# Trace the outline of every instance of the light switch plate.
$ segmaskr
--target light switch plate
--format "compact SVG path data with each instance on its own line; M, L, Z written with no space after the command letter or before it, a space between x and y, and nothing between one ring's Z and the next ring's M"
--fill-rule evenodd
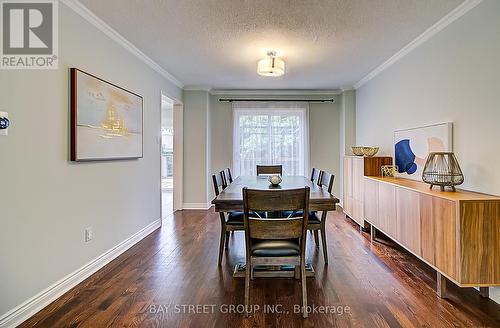
M1 130L0 131L0 136L7 136L8 134L8 132L9 128ZM0 117L3 117L8 118L8 113L6 112L1 112L0 110Z

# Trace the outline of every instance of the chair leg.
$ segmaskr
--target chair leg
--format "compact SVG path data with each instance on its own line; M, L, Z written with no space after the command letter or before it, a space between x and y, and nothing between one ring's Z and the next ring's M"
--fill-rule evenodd
M230 237L230 232L226 232L225 241L225 247L227 250L228 246Z
M326 232L325 227L322 227L321 231L322 249L323 247L324 261L325 265L328 265L328 260L327 247L326 236Z
M219 248L219 252L218 265L220 266L222 262L223 252L224 252L225 234L225 228L223 225L221 228L220 243Z
M306 318L308 317L307 306L307 292L306 281L305 262L305 258L301 258L301 265L300 263L301 270L301 274L302 294L302 302L303 310L302 308L303 313L303 317Z
M295 279L298 279L296 280L300 279L300 266L298 265L296 265L294 269L295 275Z
M314 237L316 248L320 249L319 248L319 239L318 230L314 230L313 233L314 233Z
M250 291L250 280L251 262L249 261L247 261L245 272L245 316L248 317L249 315L249 310L248 312L249 307L249 303L250 297L249 293Z

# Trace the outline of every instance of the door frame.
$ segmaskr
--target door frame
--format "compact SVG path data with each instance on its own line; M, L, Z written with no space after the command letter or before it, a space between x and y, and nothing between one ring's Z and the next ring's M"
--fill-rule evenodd
M174 132L173 139L173 211L182 210L183 198L183 106L182 102L170 96L161 89L160 108L160 123L163 114L162 111L162 105L164 101L171 103L173 106L173 128ZM162 192L161 183L161 163L160 166L160 211L161 217L163 220ZM160 158L160 164L161 162L161 133L159 138ZM161 129L161 122L160 124L160 131Z

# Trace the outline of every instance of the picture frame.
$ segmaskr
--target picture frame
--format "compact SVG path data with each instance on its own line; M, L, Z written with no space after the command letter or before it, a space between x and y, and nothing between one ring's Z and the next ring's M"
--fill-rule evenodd
M97 161L135 159L143 158L143 138L144 104L143 97L133 92L77 68L70 68L70 117L71 143L70 160L75 162L86 161Z
M421 181L423 170L427 157L430 152L434 152L453 151L453 122L440 123L405 129L399 129L394 132L394 156L395 164L398 168L398 176Z

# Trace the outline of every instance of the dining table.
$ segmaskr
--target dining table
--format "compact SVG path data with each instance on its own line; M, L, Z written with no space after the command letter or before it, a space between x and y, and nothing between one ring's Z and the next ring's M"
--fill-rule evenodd
M281 183L277 186L272 185L268 180L268 176L239 176L222 191L212 202L216 212L243 212L243 200L242 189L247 186L249 189L268 190L281 190L303 188L307 186L310 188L309 206L309 211L334 211L340 200L325 189L304 176L283 176ZM254 270L254 277L293 277L294 273L293 268L289 267L265 267ZM245 277L245 263L236 263L233 275L233 277ZM306 276L310 277L314 275L314 269L311 263L306 263Z

